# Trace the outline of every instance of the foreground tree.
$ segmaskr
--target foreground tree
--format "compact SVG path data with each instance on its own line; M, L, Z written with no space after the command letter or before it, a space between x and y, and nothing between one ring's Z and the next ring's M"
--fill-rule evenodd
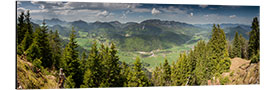
M57 29L55 32L52 32L50 29L49 38L50 46L52 49L52 54L53 52L52 56L53 66L54 67L58 70L60 67L61 59L62 51L61 42L58 31Z
M251 28L252 28L252 30L249 34L248 50L248 57L249 59L253 56L251 55L254 55L258 54L258 52L260 48L260 31L258 19L256 16L253 20Z
M162 72L163 71L162 76L163 82L164 80L163 85L168 86L171 84L171 66L169 64L167 59L165 59L165 61L163 65L163 66L162 70L163 68Z
M72 87L79 88L82 83L83 76L81 72L81 66L80 68L81 63L79 62L78 55L78 51L77 49L78 45L75 39L76 39L75 31L73 27L72 30L72 31L70 35L69 43L66 45L65 50L63 56L63 60L65 63L64 67L67 72L66 71L66 76L70 77L69 78L68 82L69 82L71 83L67 83L69 87Z
M94 42L91 47L91 48L90 52L88 56L87 67L86 65L87 70L84 75L83 85L80 86L84 88L93 87L99 87L102 81L101 82L102 78L102 72L101 57L97 48L97 46L96 42Z
M145 73L142 69L142 63L141 63L139 58L137 56L136 61L137 62L135 62L131 73L128 78L129 82L128 83L128 87L139 87L150 86L151 84L151 82L150 82L145 74Z

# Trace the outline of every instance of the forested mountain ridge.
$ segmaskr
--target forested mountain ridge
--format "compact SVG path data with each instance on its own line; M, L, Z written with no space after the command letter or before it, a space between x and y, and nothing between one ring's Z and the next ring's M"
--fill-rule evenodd
M117 21L105 22L101 22L97 21L92 23L88 23L84 21L80 20L72 22L70 22L66 25L58 25L48 26L53 30L58 30L60 35L64 36L68 36L67 32L70 32L70 28L73 27L78 31L83 32L87 32L88 33L86 38L92 38L104 43L105 41L99 39L106 39L111 41L109 42L114 42L118 45L119 45L121 50L130 51L150 51L158 49L164 49L172 47L174 45L180 45L186 43L186 41L190 40L195 33L201 32L202 29L198 27L192 26L194 25L179 22L171 21L163 21L156 19L149 19L151 20L146 20L139 23L133 22L121 23ZM131 39L141 43L142 44L137 44L130 41ZM131 46L133 48L127 48L127 46ZM138 47L142 47L143 48L138 48ZM177 39L174 38L179 38Z

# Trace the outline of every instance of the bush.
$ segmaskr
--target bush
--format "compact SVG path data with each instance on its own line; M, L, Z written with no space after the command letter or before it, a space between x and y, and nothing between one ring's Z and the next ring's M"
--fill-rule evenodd
M229 79L227 75L226 77L222 78L220 78L220 83L221 85L225 85L225 84L229 83L230 80Z
M250 64L251 63L258 63L260 60L260 54L258 50L258 54L254 55L252 55L251 60Z
M230 76L233 76L234 75L234 71L233 70L230 74Z
M41 60L36 58L35 60L34 58L33 64L35 67L34 66L34 71L37 71L38 69L42 70L43 68L41 64L42 64L42 61Z

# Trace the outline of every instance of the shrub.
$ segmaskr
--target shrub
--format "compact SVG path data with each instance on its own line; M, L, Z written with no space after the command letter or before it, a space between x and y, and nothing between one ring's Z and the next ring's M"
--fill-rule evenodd
M42 71L43 68L41 64L42 64L42 61L41 60L36 58L35 60L34 58L33 64L35 67L34 66L34 71L38 71L36 70L41 69Z
M221 85L225 85L225 84L229 83L230 80L229 79L227 75L226 77L222 78L220 78L220 83Z
M251 62L249 63L258 63L260 60L260 54L258 50L258 52L255 56L254 53L251 58Z

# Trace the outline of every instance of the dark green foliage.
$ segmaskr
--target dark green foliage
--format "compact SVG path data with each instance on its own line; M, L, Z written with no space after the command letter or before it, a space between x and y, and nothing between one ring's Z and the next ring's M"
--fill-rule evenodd
M241 45L242 41L241 43L240 39L238 35L238 32L236 32L235 35L233 42L233 50L232 48L233 57L241 57L241 51L242 53L241 49Z
M167 59L165 59L165 64L164 62L163 66L162 70L163 68L162 72L163 71L162 75L163 73L162 78L164 82L163 83L164 86L169 86L171 83L171 66L169 64Z
M70 77L70 82L74 81L75 84L71 83L70 84L70 85L68 86L73 87L79 88L82 83L83 75L82 71L81 73L81 68L80 66L81 64L78 57L78 50L76 49L78 46L76 41L75 40L76 38L75 31L73 28L72 31L70 35L70 39L68 44L65 48L64 54L63 56L63 60L65 63L64 67L67 72L66 75L72 77L71 79Z
M26 50L27 60L33 61L33 60L37 58L38 59L43 58L41 56L41 52L40 48L38 44L37 38L36 37L30 47Z
M16 33L17 31L17 39L16 37L17 41L17 45L19 45L24 38L25 32L26 32L26 28L24 27L25 25L25 17L24 12L21 12L21 13L18 18L17 29Z
M20 45L21 45L23 51L26 51L32 43L32 39L29 32L27 31L25 34L25 36L23 40Z
M16 37L17 46L18 50L17 51L19 52L17 52L19 55L24 53L29 47L32 43L33 37L33 30L30 20L30 14L28 9L26 16L25 14L24 16L24 12L21 12L20 16L18 17L17 30L17 39Z
M25 21L26 27L25 25L26 29L26 32L29 32L31 38L33 34L33 27L30 20L31 19L30 16L30 12L31 11L27 10L27 14L25 16ZM31 42L30 40L29 42ZM25 37L25 36L24 35L24 37Z
M87 59L86 61L87 57L87 56L85 52L83 52L81 56L81 59L80 59L82 71L83 73L87 70L86 66L87 66L86 62L87 64Z
M153 86L163 86L162 76L161 78L162 74L161 70L162 66L161 65L158 67L159 66L155 67L155 68L153 72L152 73L152 79L151 79L153 84L155 85Z
M103 64L103 76L104 74L103 78L106 79L100 84L104 84L102 85L100 86L102 87L119 87L120 84L121 86L119 79L120 81L120 68L121 70L119 63L119 57L115 54L117 54L117 51L115 46L113 42L110 47L110 50L108 47L104 47L102 44L101 48L101 52Z
M141 63L139 58L137 56L136 61L134 64L132 71L128 77L128 85L126 86L131 87L139 87L150 86L151 84L151 82L150 82L145 74L145 73L142 69L142 63Z
M61 68L60 67L61 57L62 51L62 47L61 42L58 31L57 30L54 32L53 33L50 29L49 36L50 47L52 48L52 56L53 66L57 69Z
M127 65L124 61L122 65L121 64L122 68L120 74L121 78L120 76L120 82L121 82L120 86L127 87L128 85L128 77L131 72L131 70L129 66L128 67L128 63Z
M240 40L241 54L241 58L247 59L248 55L247 49L248 47L248 43L246 39L241 35L243 34L240 34L239 40Z
M259 53L258 51L260 50L260 32L259 23L257 18L256 16L253 20L252 25L252 30L249 34L250 36L248 44L248 56L250 60L253 54L254 55L255 55Z
M202 40L198 42L194 49L194 51L196 62L196 66L193 72L193 76L194 75L191 79L190 85L205 85L207 80L207 76L209 76L205 73L207 73L207 68L206 66L208 62L206 61L208 61L207 58L207 50L205 41Z
M33 43L37 44L33 46L40 48L38 49L40 49L40 56L37 58L41 58L42 63L43 61L42 66L46 67L45 68L49 67L51 68L53 63L52 58L52 54L50 44L48 39L48 35L47 30L48 30L46 24L45 26L45 22L44 21L43 26L40 27L42 28L38 28L35 30L34 37L35 37ZM32 59L34 59L33 57Z
M258 51L259 52L255 55L252 55L251 60L250 58L251 62L249 63L258 63L260 60L260 52Z
M227 52L226 53L227 47L226 36L224 32L220 27L219 24L217 28L214 24L212 32L212 36L210 40L207 45L208 49L209 49L208 52L209 56L207 60L208 60L207 67L207 69L208 79L212 78L217 72L220 72L222 64L222 62L221 64L222 59L226 58L229 56L225 56Z
M33 65L35 66L34 71L37 71L38 69L42 70L43 68L41 60L36 58L37 59L33 60Z
M177 68L171 73L175 73L171 75L175 75L176 76L171 76L172 78L172 85L177 86L185 85L187 84L190 77L191 72L189 66L189 61L187 57L186 53L182 53L184 54L181 54L176 64L175 68Z
M94 42L91 47L90 54L89 52L88 58L87 65L90 65L85 67L87 67L87 70L84 75L83 85L80 86L83 87L99 87L101 83L102 78L101 74L102 76L101 57L99 54L99 53L96 42Z

